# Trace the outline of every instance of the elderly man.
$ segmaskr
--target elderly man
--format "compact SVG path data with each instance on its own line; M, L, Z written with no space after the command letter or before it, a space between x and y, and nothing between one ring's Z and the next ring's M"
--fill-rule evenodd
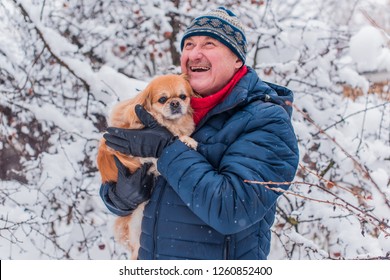
M199 143L197 151L191 149L155 122L142 107L136 107L137 114L147 127L140 130L111 130L105 136L108 145L117 150L145 157L158 157L158 169L161 175L154 184L152 194L144 189L145 182L153 182L143 168L116 184L103 184L101 188L102 199L110 210L118 215L127 215L141 202L150 199L144 211L139 259L266 259L270 251L271 227L274 220L277 199L280 193L269 190L264 185L249 183L245 180L281 182L293 181L298 163L298 151L296 137L290 120L292 109L293 93L285 87L263 82L252 68L245 65L247 45L244 29L236 15L226 8L220 7L194 19L185 32L181 41L182 54L181 59L182 72L187 74L192 88L199 95L191 100L196 128L192 136ZM135 136L141 137L146 145L142 149L130 140ZM139 191L128 194L130 184ZM277 187L288 188L285 184Z

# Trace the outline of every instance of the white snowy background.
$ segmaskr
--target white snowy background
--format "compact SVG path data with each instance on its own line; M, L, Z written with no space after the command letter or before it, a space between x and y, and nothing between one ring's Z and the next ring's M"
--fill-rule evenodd
M245 24L249 47L247 64L255 69L262 79L289 87L295 94L293 121L299 143L301 160L299 169L289 192L282 195L278 203L278 214L274 225L270 259L390 259L390 249L390 4L390 0L304 0L268 1L116 0L1 0L0 8L0 259L127 259L128 253L114 242L111 228L113 217L105 208L98 195L100 181L95 162L97 144L106 126L105 119L111 107L119 100L133 96L155 75L179 72L179 42L181 34L192 18L202 12L221 5L231 8Z

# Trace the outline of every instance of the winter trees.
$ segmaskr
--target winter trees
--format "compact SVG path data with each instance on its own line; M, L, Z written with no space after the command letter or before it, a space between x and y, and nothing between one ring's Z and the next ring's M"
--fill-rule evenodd
M221 5L230 6L246 23L249 43L248 65L254 68L264 80L286 85L295 92L294 123L301 150L301 166L290 191L282 195L278 205L278 216L275 222L271 258L315 259L330 258L388 258L390 202L389 184L390 154L389 76L390 68L389 40L390 20L389 2L383 1L265 1L179 1L106 0L90 1L63 0L51 1L5 0L0 3L0 116L1 120L0 135L0 234L1 258L97 259L102 258L121 258L126 253L113 242L109 215L98 198L99 180L95 164L96 146L104 128L108 108L118 100L134 94L154 75L179 71L179 38L185 27L199 12ZM369 25L379 32L372 38L373 32L357 38L361 27ZM374 43L374 50L358 49L369 41ZM263 187L273 188L273 181ZM370 70L363 67L374 64ZM343 97L351 94L353 99Z

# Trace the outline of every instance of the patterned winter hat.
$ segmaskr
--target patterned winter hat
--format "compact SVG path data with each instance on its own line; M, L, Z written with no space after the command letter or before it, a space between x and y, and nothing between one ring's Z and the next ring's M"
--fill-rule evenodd
M193 20L186 30L181 41L181 50L183 50L185 39L194 36L208 36L218 40L225 45L232 51L245 63L247 48L247 43L243 26L235 14L229 10L223 7L218 8L198 17Z

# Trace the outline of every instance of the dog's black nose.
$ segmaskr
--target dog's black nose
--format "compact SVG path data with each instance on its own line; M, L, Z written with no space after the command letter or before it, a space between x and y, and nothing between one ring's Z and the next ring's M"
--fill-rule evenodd
M175 109L179 107L180 106L180 102L178 101L173 101L170 103L170 107L173 109Z
M182 108L180 102L176 100L173 100L170 104L171 115L172 114L182 114Z

